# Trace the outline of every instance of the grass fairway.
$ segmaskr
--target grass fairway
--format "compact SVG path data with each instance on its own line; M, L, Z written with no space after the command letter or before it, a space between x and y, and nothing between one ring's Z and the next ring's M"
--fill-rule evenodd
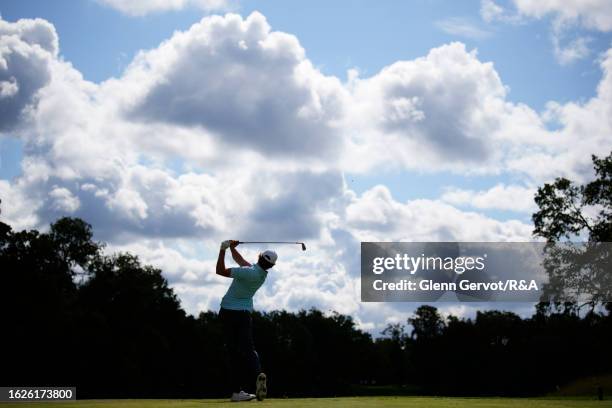
M36 407L53 408L172 408L215 408L245 406L251 406L259 408L269 407L280 408L315 408L320 407L343 408L400 408L457 408L462 407L493 408L539 408L612 407L612 400L598 401L590 399L517 399L495 398L459 398L415 397L358 397L354 398L285 399L270 399L263 402L252 401L239 404L231 403L226 400L85 400L66 402L16 403L0 403L1 408L9 407L24 408Z

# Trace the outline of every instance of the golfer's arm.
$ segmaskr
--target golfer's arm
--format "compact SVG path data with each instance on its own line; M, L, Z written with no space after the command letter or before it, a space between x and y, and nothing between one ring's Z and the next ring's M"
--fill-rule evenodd
M225 268L225 249L220 249L220 250L216 266L216 274L226 277L230 277L230 269Z
M251 264L243 258L241 254L233 247L229 248L231 249L232 256L234 260L238 265L242 267L246 267L251 266Z

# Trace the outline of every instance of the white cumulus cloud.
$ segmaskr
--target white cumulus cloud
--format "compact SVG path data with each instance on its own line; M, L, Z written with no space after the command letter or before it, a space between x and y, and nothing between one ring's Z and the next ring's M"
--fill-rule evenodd
M507 90L492 63L479 61L476 50L468 51L463 43L454 42L431 50L427 56L408 61L400 61L382 69L378 74L368 78L354 78L349 85L352 91L352 100L347 127L352 136L347 156L351 168L367 171L374 165L381 164L403 168L458 171L479 173L496 171L504 162L505 145L516 143L517 136L523 140L538 140L543 128L538 115L525 105L512 104L506 100ZM506 131L513 129L512 135Z
M464 212L448 204L438 201L421 199L408 201L404 203L395 201L387 187L380 185L365 192L360 197L356 197L346 208L346 222L351 231L362 241L378 242L383 241L412 241L416 242L437 241L530 241L532 226L513 220L503 222L494 220L475 212Z
M448 188L441 197L442 201L459 206L467 206L479 209L495 209L520 212L531 213L537 209L534 202L535 189L520 186L499 184L489 189L482 191L478 191L455 188Z
M494 0L481 0L481 4L480 13L484 20L489 22L497 20L502 21L516 21L522 17L527 17L539 19L546 17L551 17L555 19L557 23L570 24L576 24L585 28L602 31L608 31L612 30L612 3L607 0L590 0L586 1L574 0L511 0L515 10L502 6Z
M50 61L58 55L58 41L56 32L53 26L45 20L39 19L31 20L23 19L11 24L0 17L0 132L5 132L11 130L24 119L24 116L28 114L28 109L33 107L37 100L38 91L50 81Z
M589 47L590 37L583 35L575 35L568 39L569 28L575 27L582 29L608 32L612 30L612 2L605 0L573 1L557 0L513 0L514 10L502 7L493 0L481 0L481 6L480 13L483 19L488 22L498 21L507 22L517 22L532 18L541 19L548 17L553 19L551 31L551 36L554 55L560 64L566 65L589 56L593 52Z
M311 65L296 37L285 33L273 32L262 14L255 12L245 19L237 15L207 17L184 32L178 33L155 49L139 55L116 86L128 83L131 90L125 115L132 120L152 121L187 127L197 127L216 136L217 140L233 149L247 148L269 156L311 156L320 157L337 151L342 143L335 126L342 113L345 92L338 78L324 76Z
M565 0L513 0L516 7L521 14L531 17L540 18L551 15L558 19L565 21L579 23L585 27L602 31L608 31L612 30L612 3L607 0L591 0L585 1L573 0L569 1Z
M49 196L52 201L52 207L57 210L69 214L75 212L79 208L80 204L79 198L72 194L72 192L66 188L60 187L55 187L49 192Z

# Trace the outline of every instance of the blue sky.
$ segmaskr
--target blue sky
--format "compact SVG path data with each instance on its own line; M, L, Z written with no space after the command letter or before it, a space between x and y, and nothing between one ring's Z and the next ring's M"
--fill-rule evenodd
M259 234L278 239L305 239L311 242L309 254L286 253L285 270L293 273L262 297L262 308L332 307L353 315L370 330L400 313L391 306L362 305L351 293L355 284L355 251L362 240L530 240L534 188L561 175L581 181L589 177L590 154L607 154L612 147L608 89L612 89L612 8L603 0L588 4L506 0L372 2L181 0L156 2L162 9L150 10L152 2L109 0L6 1L0 5L0 40L6 68L0 67L0 191L4 216L14 227L41 228L61 215L81 216L93 224L99 238L109 242L109 248L130 250L163 269L190 312L214 307L224 284L207 276L219 239ZM329 269L331 276L312 278L307 272L313 268ZM289 284L309 286L297 292ZM331 256L332 264L320 264Z

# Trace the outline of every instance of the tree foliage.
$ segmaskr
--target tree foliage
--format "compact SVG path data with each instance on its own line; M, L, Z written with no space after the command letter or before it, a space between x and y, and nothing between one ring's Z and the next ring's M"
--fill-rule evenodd
M596 242L612 242L612 151L606 158L599 158L593 155L592 159L594 167L595 179L583 185L578 185L565 178L558 178L551 184L546 184L538 189L535 199L539 209L532 217L534 224L534 235L542 237L548 241L553 242L563 239L574 239L586 234L589 241Z
M534 235L547 239L545 266L550 281L544 287L543 301L546 307L561 309L567 307L566 303L590 305L592 311L597 305L609 303L612 298L612 257L610 245L605 242L612 242L612 151L606 158L592 157L595 178L586 184L578 185L565 178L558 178L551 184L546 184L538 189L535 200L540 210L533 214ZM567 241L586 241L586 245L574 245Z

